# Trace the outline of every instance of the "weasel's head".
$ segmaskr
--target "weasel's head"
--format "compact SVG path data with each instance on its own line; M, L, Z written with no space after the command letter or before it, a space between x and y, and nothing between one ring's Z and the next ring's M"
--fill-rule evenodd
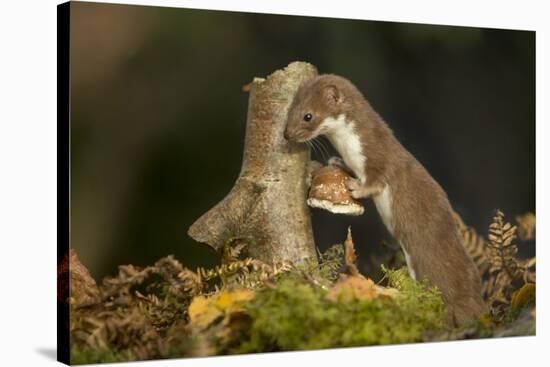
M354 86L347 80L341 77L334 75L321 75L310 80L301 85L289 109L286 129L283 136L289 141L304 142L312 139L322 134L329 134L333 125L326 122L339 118L347 112L350 108L352 104L349 94L356 90Z

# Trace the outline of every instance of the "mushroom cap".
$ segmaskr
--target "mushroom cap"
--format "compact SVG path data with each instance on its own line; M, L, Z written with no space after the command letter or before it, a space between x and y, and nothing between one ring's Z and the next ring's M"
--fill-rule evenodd
M342 214L358 216L364 214L364 208L362 204L351 196L346 184L347 180L350 179L350 175L340 167L334 166L325 166L315 170L312 174L312 182L307 203L311 207L324 209L337 214Z

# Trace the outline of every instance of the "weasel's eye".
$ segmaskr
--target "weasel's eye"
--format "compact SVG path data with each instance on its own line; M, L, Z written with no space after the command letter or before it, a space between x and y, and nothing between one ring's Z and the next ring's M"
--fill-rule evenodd
M312 114L308 113L309 114L304 115L304 121L308 122L312 120L313 117Z

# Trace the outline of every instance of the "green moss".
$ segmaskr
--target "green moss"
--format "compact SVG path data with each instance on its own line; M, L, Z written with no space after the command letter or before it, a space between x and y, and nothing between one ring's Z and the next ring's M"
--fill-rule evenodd
M87 348L86 349L72 348L71 351L71 365L85 364L104 363L112 363L137 360L133 356L127 353L121 353L117 351L94 350Z
M247 307L247 313L251 319L251 326L246 340L241 343L238 352L249 352L315 349L338 347L402 343L420 341L424 331L441 329L444 324L444 312L443 303L436 289L430 289L421 283L415 283L401 271L386 271L390 284L401 291L394 299L383 297L369 300L345 301L331 302L325 299L326 290L291 274L280 278L276 287L263 289Z

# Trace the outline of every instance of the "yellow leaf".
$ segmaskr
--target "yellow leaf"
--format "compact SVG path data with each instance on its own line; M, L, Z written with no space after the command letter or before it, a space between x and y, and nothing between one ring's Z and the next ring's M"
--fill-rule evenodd
M223 314L213 303L211 298L207 298L203 296L194 297L189 307L188 312L191 323L201 328L205 328Z
M189 307L188 312L190 320L190 323L200 328L205 328L222 316L227 317L233 313L242 311L245 303L253 299L255 295L255 291L244 289L240 289L236 290L230 291L225 290L216 295L207 298L203 296L194 297Z
M253 299L255 295L254 291L246 289L237 289L239 290L227 291L222 291L219 295L216 302L217 307L221 310L231 312L241 311L243 304Z
M512 295L512 299L511 304L513 310L519 310L524 306L531 300L535 298L536 288L535 284L531 283L526 283L518 290Z

